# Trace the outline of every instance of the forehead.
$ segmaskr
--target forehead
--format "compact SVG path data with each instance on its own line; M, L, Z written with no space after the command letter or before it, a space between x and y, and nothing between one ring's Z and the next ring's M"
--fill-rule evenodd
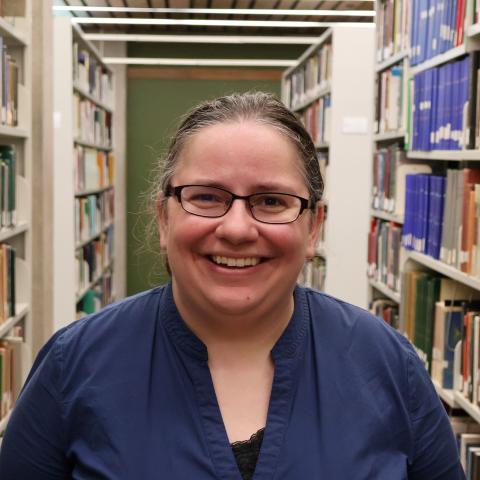
M251 120L212 125L203 128L186 141L180 154L177 171L175 176L204 175L219 177L221 181L232 181L244 179L258 180L260 184L267 179L280 184L285 183L295 184L291 188L298 188L298 183L304 184L304 178L302 162L299 151L293 141L275 127Z

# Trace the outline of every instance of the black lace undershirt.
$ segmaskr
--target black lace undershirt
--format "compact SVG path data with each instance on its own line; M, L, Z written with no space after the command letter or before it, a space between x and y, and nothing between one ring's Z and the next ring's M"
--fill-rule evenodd
M233 452L243 480L250 480L253 476L261 446L264 434L264 427L252 435L249 440L233 442L231 446Z

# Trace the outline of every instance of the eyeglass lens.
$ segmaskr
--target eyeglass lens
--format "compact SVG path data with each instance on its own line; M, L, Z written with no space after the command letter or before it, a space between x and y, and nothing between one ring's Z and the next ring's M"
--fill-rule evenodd
M254 218L261 222L274 223L287 223L296 220L300 212L301 206L301 202L299 198L288 194L278 193L259 193L248 196L248 201L250 209ZM184 209L188 212L197 215L208 217L218 217L225 214L229 208L233 200L233 194L225 190L207 186L186 186L181 191L181 202Z

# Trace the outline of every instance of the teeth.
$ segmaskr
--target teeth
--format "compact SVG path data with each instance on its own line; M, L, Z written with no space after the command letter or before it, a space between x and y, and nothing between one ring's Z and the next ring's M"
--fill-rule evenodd
M220 256L211 256L212 260L216 263L222 265L226 265L229 267L240 267L240 268L248 266L253 266L257 265L260 261L260 259L255 257L236 258L232 258Z

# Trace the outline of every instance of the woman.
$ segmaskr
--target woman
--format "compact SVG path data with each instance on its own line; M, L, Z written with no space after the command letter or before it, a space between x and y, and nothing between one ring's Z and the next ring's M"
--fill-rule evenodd
M110 306L56 333L39 355L7 428L0 460L1 479L234 479L270 479L423 479L460 480L463 476L449 422L426 373L409 343L399 334L363 310L317 292L294 285L304 262L312 257L322 216L320 201L323 187L313 143L296 118L274 97L261 93L227 96L198 106L186 117L171 143L156 196L157 216L161 247L166 251L173 282Z

